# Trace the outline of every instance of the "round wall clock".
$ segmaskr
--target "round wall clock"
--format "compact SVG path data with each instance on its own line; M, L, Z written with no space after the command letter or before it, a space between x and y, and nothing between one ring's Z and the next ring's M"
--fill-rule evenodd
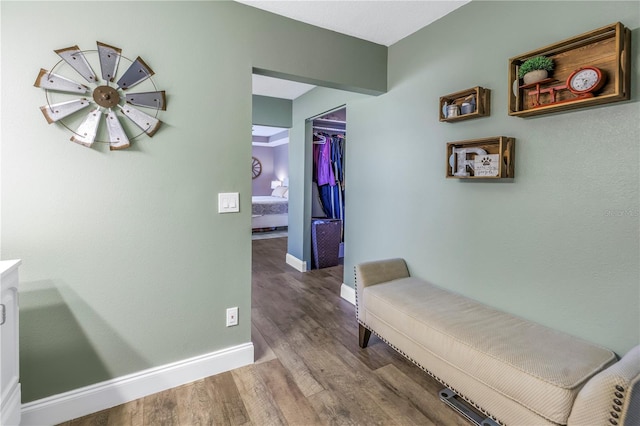
M252 157L252 179L256 179L261 174L262 170L262 166L260 161L256 157Z
M569 76L566 84L568 89L573 93L577 95L582 95L591 94L604 86L605 80L604 75L600 69L596 67L589 66L580 68L572 72Z
M130 147L130 141L143 134L153 137L162 122L157 118L160 110L166 110L166 100L165 91L159 91L151 78L155 72L138 56L134 61L122 56L121 49L97 41L97 50L81 51L77 45L53 51L63 58L49 70L41 69L34 86L45 90L46 105L39 107L48 123L57 122L72 132L71 141L90 147L95 142L108 143L111 151ZM99 63L102 80L95 74L91 61L91 53L95 57L94 61ZM118 75L120 60L130 63L122 75ZM145 91L134 93L127 91L137 85ZM85 79L86 85L76 82L78 75ZM99 129L104 115L106 131ZM120 115L128 119L121 122Z

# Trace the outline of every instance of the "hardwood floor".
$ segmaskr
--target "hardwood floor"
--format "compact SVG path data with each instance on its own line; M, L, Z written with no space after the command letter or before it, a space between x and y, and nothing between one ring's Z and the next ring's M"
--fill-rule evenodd
M443 386L373 336L366 350L358 347L358 330L353 306L339 297L343 268L339 266L301 273L284 264L287 238L253 240L252 333L256 362L251 365L210 377L64 423L64 426L101 425L253 425L469 425L466 421L439 401L438 392Z

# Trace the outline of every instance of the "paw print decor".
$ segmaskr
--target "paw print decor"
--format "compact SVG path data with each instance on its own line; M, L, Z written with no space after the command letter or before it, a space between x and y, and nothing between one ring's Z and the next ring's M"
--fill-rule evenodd
M485 166L491 166L492 158L490 157L483 157L481 160L482 165Z

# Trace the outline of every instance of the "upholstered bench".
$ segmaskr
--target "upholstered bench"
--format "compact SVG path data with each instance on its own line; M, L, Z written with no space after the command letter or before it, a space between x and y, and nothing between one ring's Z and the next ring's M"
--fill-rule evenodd
M434 377L479 411L490 417L484 424L499 423L509 425L575 425L632 424L640 419L640 347L636 348L619 362L612 351L569 335L501 311L431 284L422 279L410 276L405 263L401 258L365 263L356 266L356 309L360 330L360 347L366 348L371 331ZM441 396L451 397L446 389Z

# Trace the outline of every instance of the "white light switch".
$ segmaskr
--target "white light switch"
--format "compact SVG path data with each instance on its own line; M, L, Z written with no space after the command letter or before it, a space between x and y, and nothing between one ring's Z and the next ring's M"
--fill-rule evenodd
M239 212L239 193L235 192L236 193L218 193L218 212L221 213Z

